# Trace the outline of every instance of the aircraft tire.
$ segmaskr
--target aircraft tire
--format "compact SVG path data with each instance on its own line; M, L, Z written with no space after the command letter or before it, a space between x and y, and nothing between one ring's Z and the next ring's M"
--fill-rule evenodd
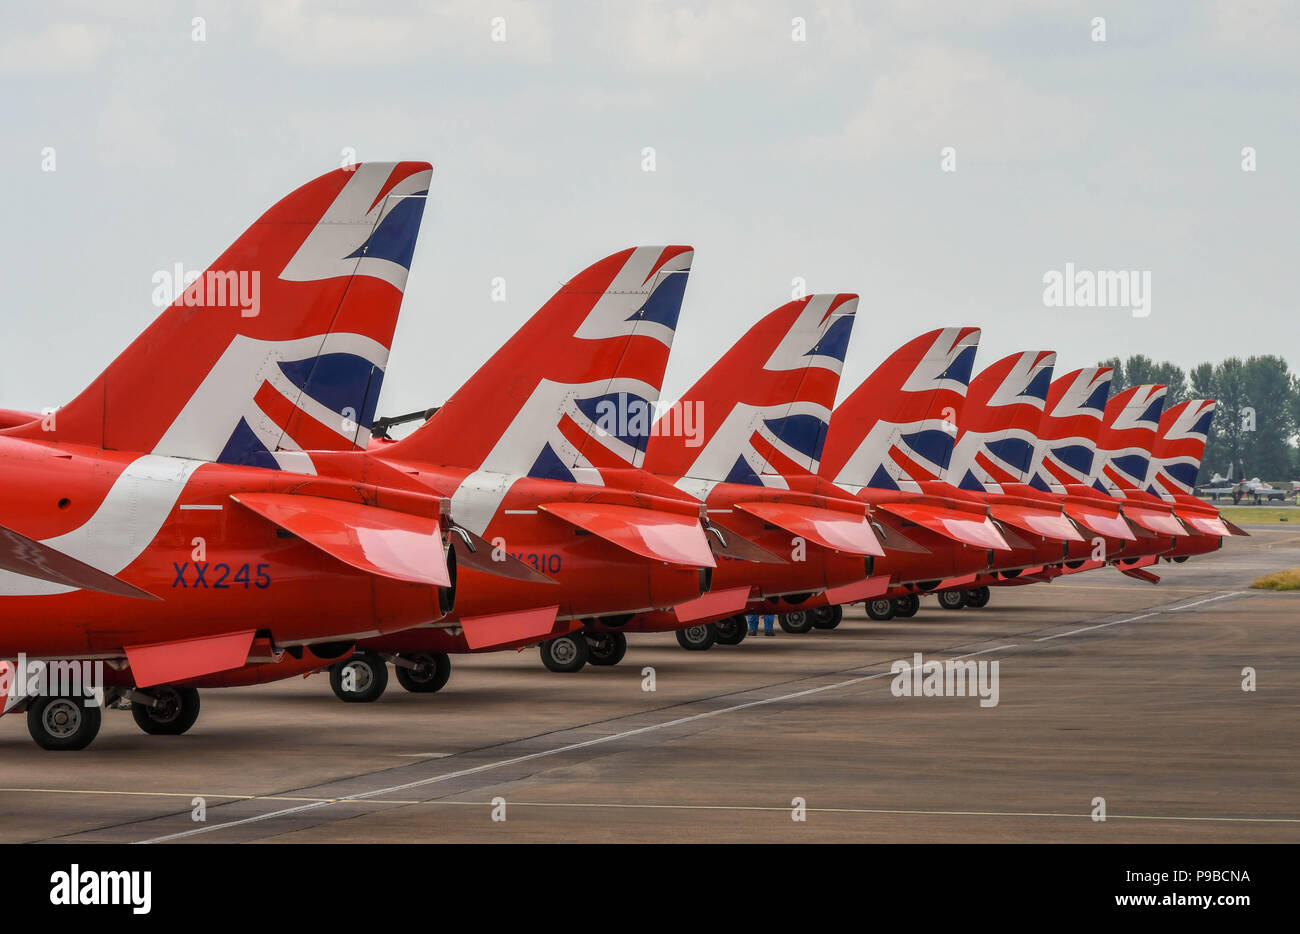
M805 633L811 630L814 624L813 616L809 611L801 610L796 610L778 615L778 622L782 630L788 633L797 634Z
M716 634L712 624L700 624L676 630L676 639L682 648L691 651L703 651L712 647L716 640Z
M966 606L974 608L981 608L987 605L990 601L991 593L990 588L986 586L972 588L965 591L965 600Z
M181 735L188 731L198 719L200 708L200 694L195 688L162 685L148 689L155 699L153 704L132 702L132 715L137 725L144 732L151 735Z
M940 591L936 596L939 604L942 609L949 610L958 610L962 609L967 605L966 602L965 592L961 590L948 590Z
M819 607L814 610L812 614L814 628L825 630L833 630L839 625L843 617L843 609L838 605Z
M587 634L588 650L588 660L592 665L605 666L613 666L621 662L627 652L627 640L626 635L620 632L593 632Z
M902 618L911 618L919 611L920 601L918 596L913 593L894 599L895 616Z
M55 751L74 751L83 749L93 741L99 731L102 720L101 707L88 705L84 697L37 697L30 701L27 711L27 721L29 732L35 742L44 749Z
M868 617L875 621L888 621L896 615L895 600L885 597L878 597L867 601L865 605Z
M338 699L347 703L368 703L377 700L385 691L388 681L387 664L381 655L365 650L358 650L348 659L330 667L330 686ZM346 690L344 682L345 673L351 667L353 671L354 689L350 691Z
M541 643L539 648L543 664L548 670L559 673L572 673L580 670L588 663L589 651L586 639L581 633L564 635Z
M739 614L712 623L717 644L724 645L737 645L744 641L748 633L748 623L745 615Z
M394 666L397 679L402 688L411 693L434 693L442 689L450 678L452 667L447 653L436 652L428 653L422 652L402 655L403 659L411 662L417 667L409 668L399 665Z

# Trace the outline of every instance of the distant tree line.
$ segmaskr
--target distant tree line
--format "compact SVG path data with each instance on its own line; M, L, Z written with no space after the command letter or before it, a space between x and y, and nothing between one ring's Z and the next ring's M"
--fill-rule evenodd
M1202 363L1188 372L1169 362L1156 363L1144 355L1135 355L1122 362L1118 357L1103 361L1099 365L1114 368L1112 395L1135 385L1154 383L1169 386L1166 408L1188 399L1215 399L1218 404L1197 483L1205 483L1215 472L1226 476L1231 465L1233 479L1291 480L1300 476L1300 448L1296 436L1300 426L1300 377L1292 374L1283 358L1273 355L1252 356L1245 360L1233 356L1217 364Z

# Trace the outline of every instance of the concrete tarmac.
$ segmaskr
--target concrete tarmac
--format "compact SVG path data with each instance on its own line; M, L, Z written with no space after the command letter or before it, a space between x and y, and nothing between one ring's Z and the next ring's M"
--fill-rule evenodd
M251 688L204 692L199 723L183 737L147 737L125 712L107 711L99 738L84 753L45 753L30 741L22 715L0 718L0 841L142 842L741 841L1082 842L1300 841L1300 594L1250 591L1249 581L1273 570L1300 567L1300 530L1260 526L1213 555L1161 567L1158 587L1107 570L1034 586L997 588L987 608L945 612L928 598L915 618L874 624L855 607L836 631L746 639L743 645L686 653L670 635L633 635L623 663L563 676L543 670L536 650L454 657L451 682L438 695L407 695L392 678L386 696L367 706L336 701L322 675ZM998 704L981 707L979 697L897 697L890 663L919 653L927 660L998 661ZM1243 668L1255 669L1256 691L1243 691ZM1093 819L1103 798L1106 821Z

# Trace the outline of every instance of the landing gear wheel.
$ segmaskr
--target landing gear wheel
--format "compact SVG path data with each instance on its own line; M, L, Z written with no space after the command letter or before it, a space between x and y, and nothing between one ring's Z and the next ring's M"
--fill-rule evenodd
M875 621L887 621L895 617L895 601L885 597L879 597L867 601L865 607L869 618Z
M588 649L588 660L592 665L607 666L617 665L625 656L627 648L627 638L622 632L594 632L587 635Z
M388 682L387 664L382 656L367 650L359 650L348 659L330 667L330 682L332 690L340 700L350 703L366 703L376 701L384 692Z
M71 751L83 749L93 741L101 726L102 712L100 707L86 705L86 698L70 697L37 697L30 702L27 712L27 723L30 734L37 744L46 750Z
M914 594L910 594L897 598L893 601L895 614L898 618L910 618L916 615L919 609L920 604L919 597Z
M570 673L580 671L589 659L589 650L586 638L581 632L563 636L541 643L539 648L543 664L548 670L559 673Z
M990 588L986 586L968 589L964 593L966 607L979 608L986 606L989 602L990 598Z
M141 730L150 735L180 735L188 731L197 720L200 710L199 692L195 688L164 685L147 689L154 699L152 704L141 702L132 702L132 716Z
M960 590L948 590L939 592L936 596L940 607L946 610L959 610L966 606L966 601L965 592Z
M843 617L843 611L839 604L816 608L813 612L813 626L818 629L827 630L833 630L839 625Z
M796 610L778 615L778 622L783 631L794 634L806 633L812 629L814 623L812 615L808 611Z
M411 693L433 693L439 691L448 682L451 672L451 663L445 652L404 654L398 657L412 663L415 667L410 668L400 665L394 665L397 679L402 688Z
M715 631L711 624L701 624L676 631L676 638L680 646L684 649L692 651L702 651L711 648L716 640Z
M747 618L743 615L738 615L714 622L713 626L716 643L723 645L738 645L744 640L748 633Z

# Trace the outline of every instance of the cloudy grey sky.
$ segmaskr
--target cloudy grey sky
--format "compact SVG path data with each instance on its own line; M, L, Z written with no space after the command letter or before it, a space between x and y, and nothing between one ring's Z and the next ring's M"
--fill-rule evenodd
M678 395L755 319L788 299L795 276L815 290L853 290L863 295L841 395L898 345L929 327L971 323L985 329L979 366L1019 349L1056 349L1065 368L1139 352L1183 364L1274 351L1300 366L1296 294L1300 148L1300 7L1282 0L1147 3L1045 2L654 2L242 3L48 3L0 12L5 311L0 407L33 409L69 401L154 317L151 275L178 262L200 270L278 197L339 163L348 146L362 159L429 159L435 176L379 413L388 415L442 401L570 275L612 251L635 244L690 243L697 251L664 396ZM1070 262L1080 268L1151 271L1151 312L1044 307L1043 275ZM506 278L508 302L489 300L493 276ZM41 172L42 148L55 147L57 171ZM1254 147L1258 170L1242 172L1242 147ZM492 17L505 17L506 42L492 42ZM192 42L192 17L206 19L206 42ZM943 148L956 149L956 172L940 171ZM806 20L807 41L791 41L793 18ZM641 171L645 146L656 149L657 171ZM1106 42L1092 41L1093 18L1105 17Z

